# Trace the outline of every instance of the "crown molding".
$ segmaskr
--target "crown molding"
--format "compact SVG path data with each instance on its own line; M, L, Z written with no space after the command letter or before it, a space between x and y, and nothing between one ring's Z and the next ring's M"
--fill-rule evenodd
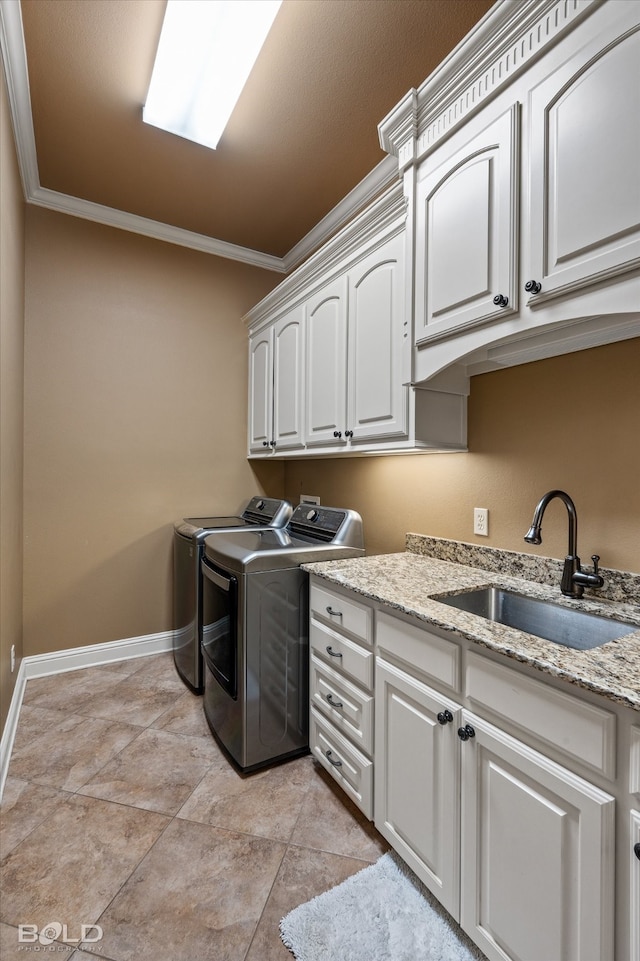
M333 235L348 224L351 218L398 180L398 167L395 158L387 156L348 194L297 244L283 257L286 272L302 263L310 254L324 243Z
M396 157L400 170L419 160L509 83L578 21L605 0L499 0L430 76L417 89L412 89L377 126L382 150Z
M30 204L123 230L192 249L198 251L282 273L286 271L283 259L272 255L246 248L117 209L108 207L38 186L26 200Z
M305 261L304 265L289 275L243 317L243 322L254 331L273 320L275 316L295 307L307 299L316 285L326 283L336 274L348 266L350 258L357 258L405 227L408 205L402 182L398 179L396 168L395 184L374 201Z
M49 189L40 184L32 113L26 52L20 4L19 0L0 0L0 47L7 85L10 110L19 168L26 202L30 204L220 257L281 273L289 272L338 231L361 209L399 177L394 159L387 156L298 243L283 258L231 243Z

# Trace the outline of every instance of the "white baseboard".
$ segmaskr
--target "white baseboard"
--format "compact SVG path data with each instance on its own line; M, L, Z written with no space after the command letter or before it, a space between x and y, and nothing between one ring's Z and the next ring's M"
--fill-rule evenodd
M0 801L4 789L17 728L26 682L30 679L54 675L59 673L104 665L125 660L171 651L173 647L173 630L159 633L37 655L24 657L20 664L6 722L0 742Z

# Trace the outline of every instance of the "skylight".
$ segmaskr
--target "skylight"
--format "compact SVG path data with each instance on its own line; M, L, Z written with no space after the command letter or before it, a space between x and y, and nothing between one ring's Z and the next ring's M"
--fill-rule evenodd
M143 109L143 120L166 131L215 149L276 16L282 0L168 0L146 104Z

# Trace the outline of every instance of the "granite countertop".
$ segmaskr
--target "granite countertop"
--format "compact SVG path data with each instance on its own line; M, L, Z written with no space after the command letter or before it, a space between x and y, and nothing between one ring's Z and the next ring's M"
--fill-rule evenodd
M360 557L304 565L304 569L336 584L472 641L477 644L636 710L640 711L640 592L640 577L602 570L603 575L611 574L609 594L605 591L576 600L564 597L560 591L555 561L417 535L407 535L407 551L403 553ZM572 608L619 619L637 627L634 632L593 649L584 651L568 648L438 602L437 598L487 586L496 586ZM474 560L473 564L460 563L460 558Z

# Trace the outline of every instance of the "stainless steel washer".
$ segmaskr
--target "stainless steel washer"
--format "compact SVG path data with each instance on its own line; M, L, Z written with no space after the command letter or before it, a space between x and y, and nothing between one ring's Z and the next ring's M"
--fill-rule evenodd
M202 635L202 585L201 562L205 538L214 531L226 531L283 527L290 518L293 509L287 501L257 496L251 499L242 513L236 516L221 516L185 518L174 523L173 586L173 644L174 660L178 673L187 686L195 693L203 694L203 679L201 645Z
M361 517L354 511L304 505L296 508L287 527L279 530L215 533L205 538L202 562L203 582L203 624L204 710L210 729L240 771L245 772L308 752L308 576L300 567L307 562L354 556L364 553Z

